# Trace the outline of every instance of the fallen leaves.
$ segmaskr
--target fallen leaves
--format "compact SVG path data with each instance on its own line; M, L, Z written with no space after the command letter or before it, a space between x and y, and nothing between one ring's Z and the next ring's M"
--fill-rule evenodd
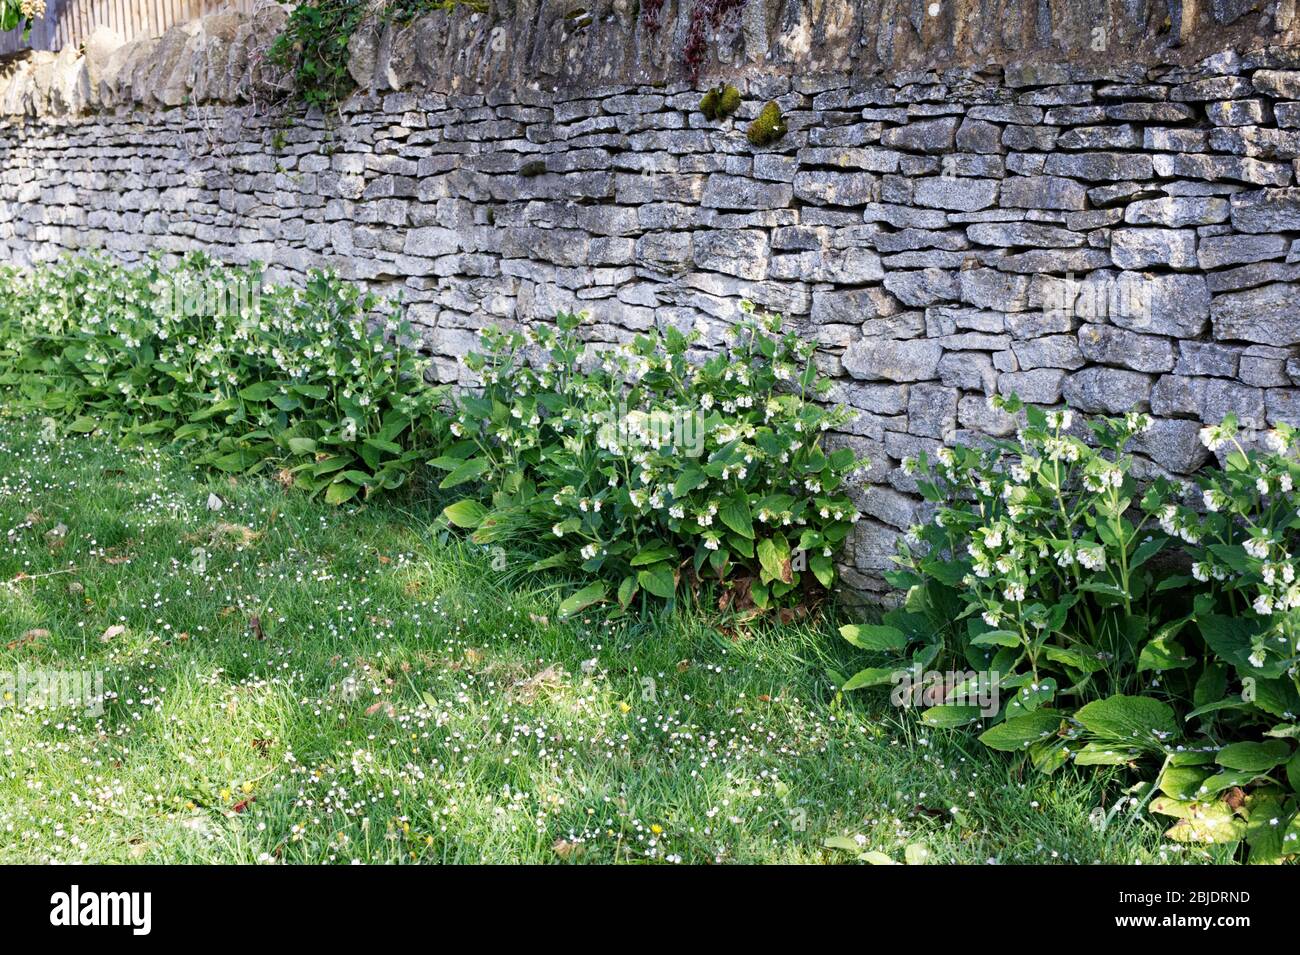
M107 643L126 632L126 627L120 624L110 626L101 634L100 639L101 642Z
M566 860L573 858L580 857L586 849L582 844L559 838L552 845L551 850L560 858Z
M557 664L553 664L527 678L516 683L510 687L508 694L514 699L524 703L530 703L534 701L544 692L551 692L563 686L566 674L563 668Z
M12 651L27 646L35 644L51 635L49 630L38 628L27 630L19 639L11 641L6 644L6 649Z
M61 549L65 544L69 528L65 524L61 522L50 530L45 532L44 537L48 547L53 550Z

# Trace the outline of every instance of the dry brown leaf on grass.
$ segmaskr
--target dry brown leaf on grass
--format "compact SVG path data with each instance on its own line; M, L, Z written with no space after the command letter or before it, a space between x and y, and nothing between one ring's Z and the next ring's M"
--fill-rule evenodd
M218 522L204 535L200 534L188 535L189 540L198 540L206 536L207 541L213 546L217 546L231 544L237 547L242 546L249 546L261 537L261 533L253 530L248 526L227 522Z
M585 847L578 843L572 842L562 838L558 838L552 845L552 850L559 858L564 859L580 856L584 852Z
M101 642L109 642L115 638L126 632L126 627L122 625L112 625L106 629L100 637Z
M561 688L567 675L560 664L553 664L533 675L512 685L507 692L512 698L525 703L534 702L543 691L550 691Z
M50 636L50 631L39 628L35 628L27 631L19 638L6 644L6 648L11 651L29 645L34 644Z

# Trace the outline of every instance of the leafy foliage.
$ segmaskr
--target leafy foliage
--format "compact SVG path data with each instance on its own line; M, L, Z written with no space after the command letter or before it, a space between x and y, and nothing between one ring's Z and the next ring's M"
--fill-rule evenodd
M564 567L600 579L565 602L569 613L612 598L625 608L642 592L668 600L704 578L722 585L724 608L796 603L810 575L827 588L834 580L833 558L858 516L843 483L861 463L850 449L826 450L821 435L851 417L844 409L827 409L814 402L829 386L811 360L815 347L780 331L780 317L755 315L736 328L727 350L696 365L687 356L698 335L677 332L639 336L625 349L588 362L576 331L581 317L561 314L554 329L542 325L523 333L491 330L483 335L484 353L471 356L468 365L486 383L483 394L462 396L451 427L461 441L434 465L446 471L443 488L481 481L482 495L447 508L447 518L483 543L526 540L544 552L534 568Z
M293 71L296 91L309 106L327 106L345 97L356 86L348 70L348 45L352 36L369 14L370 4L364 0L312 0L295 5L290 11L284 29L273 41L268 52L269 61L282 68Z
M366 22L376 18L404 23L425 12L450 9L463 4L478 10L486 10L486 4L477 0L401 0L377 5L369 0L308 0L292 6L284 28L271 45L268 56L272 63L293 72L297 94L309 106L327 107L348 96L355 84L348 70L349 44L352 37Z
M304 288L264 287L259 268L229 269L195 253L170 270L157 257L132 270L93 255L24 271L0 270L0 391L17 411L42 416L54 431L119 433L126 442L173 441L201 465L236 474L271 468L282 479L336 504L398 487L426 463L443 472L441 488L468 495L445 509L446 521L485 545L508 541L541 553L534 568L566 568L585 581L560 607L566 615L615 599L625 609L639 594L667 600L708 580L720 585L724 609L801 605L815 581L828 588L834 580L833 558L858 516L843 482L861 464L850 449L827 450L822 435L852 415L816 403L829 386L811 360L816 347L782 331L779 316L747 317L723 354L690 353L698 334L641 335L622 351L594 357L578 337L579 315L524 332L487 331L483 351L465 360L486 387L448 401L447 389L427 387L413 334L393 307L330 274L312 273Z
M88 256L27 271L0 271L0 390L16 408L48 417L50 427L73 431L118 430L127 440L158 439L177 442L200 463L232 474L273 467L283 479L335 503L399 486L435 449L436 437L445 432L436 410L443 393L423 383L424 362L414 350L411 330L390 307L375 328L370 320L383 303L330 273L312 272L304 288L263 287L259 268L230 269L194 253L169 270L156 257L137 269L126 269L100 257Z
M1153 811L1180 819L1167 835L1182 842L1249 842L1252 861L1272 861L1300 850L1300 758L1292 742L1300 737L1300 592L1294 555L1300 542L1294 483L1300 472L1294 431L1282 425L1269 435L1267 451L1242 445L1233 419L1201 432L1207 447L1227 452L1222 467L1207 469L1193 489L1160 478L1141 492L1126 448L1151 422L1144 414L1091 421L1079 428L1070 410L1044 411L1012 399L994 399L1004 411L1025 416L1018 440L940 450L936 459L910 462L934 519L914 531L891 581L907 590L906 602L875 628L844 628L850 641L889 657L846 681L846 689L897 682L900 669L935 665L970 669L996 678L1001 699L980 738L990 748L1022 753L1048 773L1065 764L1160 767L1147 791ZM922 715L935 727L976 723L982 716L952 687Z
M41 19L45 15L46 7L45 0L0 0L0 32L7 32L22 26L23 30L23 39L26 40L34 21Z

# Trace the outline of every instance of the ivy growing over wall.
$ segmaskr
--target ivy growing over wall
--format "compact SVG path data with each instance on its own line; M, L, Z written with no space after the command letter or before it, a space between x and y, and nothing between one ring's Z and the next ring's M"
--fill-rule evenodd
M466 5L481 11L487 9L484 0L379 0L308 0L292 8L285 26L270 48L269 57L273 63L293 73L297 96L309 106L328 107L347 96L355 86L348 69L348 43L363 24L376 19L392 22L405 23L424 13Z

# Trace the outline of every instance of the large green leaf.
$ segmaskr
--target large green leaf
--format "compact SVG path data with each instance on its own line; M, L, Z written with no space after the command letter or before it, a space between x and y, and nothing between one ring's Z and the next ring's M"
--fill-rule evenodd
M1267 772L1287 761L1291 754L1291 746L1283 739L1271 739L1263 742L1250 741L1236 742L1223 747L1217 754L1216 761L1219 765L1229 769L1262 773Z
M654 595L665 599L670 598L674 595L676 588L676 578L673 565L666 563L658 563L637 572L637 581L645 590Z
M325 499L328 504L335 505L341 504L353 498L360 489L358 485L346 480L341 480L330 484L326 490Z
M764 538L758 542L757 549L763 582L780 581L787 584L793 581L791 556L788 545L780 535L775 538Z
M477 528L488 511L483 505L473 499L463 499L445 507L443 513L449 522L458 527L469 529Z
M982 716L981 707L972 705L939 705L930 707L922 713L922 721L928 725L938 728L952 728L962 726L979 720Z
M895 674L899 672L897 667L864 668L847 680L841 687L844 692L862 688L884 685L893 682Z
M259 402L264 401L279 393L280 383L272 381L260 381L247 386L239 390L240 397L247 401Z
M1147 748L1159 748L1162 742L1176 737L1178 733L1175 713L1167 703L1147 697L1117 695L1087 704L1075 714L1075 719L1091 733L1104 739Z
M903 650L908 642L906 635L895 627L862 624L860 625L848 625L840 627L840 633L848 642L862 649L875 651L896 650Z
M477 478L490 468L491 462L486 458L481 457L471 459L458 466L447 475L439 484L440 489L449 489L471 481Z
M676 564L678 555L676 550L666 542L658 541L641 548L633 557L630 562L631 566L637 567L646 566L665 561Z
M607 592L605 583L598 582L587 585L561 602L557 612L560 617L569 617L605 599Z
M730 529L746 538L751 539L755 537L750 509L747 495L742 491L729 496L722 501L719 508L719 516L722 522Z
M1005 721L987 730L979 736L981 742L993 749L1004 751L1020 751L1037 742L1050 738L1059 732L1063 718L1061 713L1048 709L1038 709Z

